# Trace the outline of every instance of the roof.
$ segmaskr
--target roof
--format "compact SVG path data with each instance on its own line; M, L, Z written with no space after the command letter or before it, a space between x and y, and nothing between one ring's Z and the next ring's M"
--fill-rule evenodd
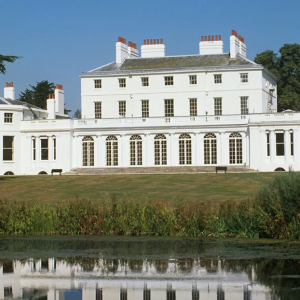
M4 104L5 105L20 105L33 108L38 109L42 109L38 107L22 101L16 100L12 100L8 98L6 98L0 97L0 105Z
M82 73L82 75L94 75L118 73L126 73L134 71L156 71L190 69L224 68L222 67L228 68L247 67L260 66L250 60L239 55L234 59L230 59L230 54L225 54L199 55L180 56L176 56L152 58L147 58L125 59L123 63L119 65L114 62L110 63L106 65L87 72Z

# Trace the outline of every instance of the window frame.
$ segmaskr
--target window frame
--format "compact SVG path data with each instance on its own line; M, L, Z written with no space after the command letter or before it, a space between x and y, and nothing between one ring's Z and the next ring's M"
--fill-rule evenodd
M94 102L94 113L95 119L101 119L102 117L102 102L100 101L96 101L98 102ZM100 107L97 107L98 106Z
M91 136L84 136L82 139L82 166L85 167L90 167L95 165L95 145L94 138Z
M4 113L4 123L7 124L12 124L13 122L13 113Z
M164 99L164 105L165 113L165 117L174 117L174 99Z
M132 135L130 138L130 165L133 166L137 166L137 165L141 166L143 163L143 159L142 138L140 135Z
M36 161L36 138L34 137L32 137L32 160L35 161Z
M189 98L190 110L190 116L197 116L198 113L197 108L197 98Z
M3 147L2 154L3 156L2 155L3 162L13 162L14 160L14 144L15 136L3 136L2 143L3 141ZM11 147L5 147L5 138L11 138ZM8 156L12 158L10 159L5 159L5 152L8 152L9 149L11 155Z
M102 89L102 79L94 79L94 89Z
M119 88L126 88L126 78L118 78L119 86Z
M173 86L174 84L174 76L164 76L164 85L167 86Z
M148 118L149 116L149 100L141 100L142 117L143 118Z
M293 156L294 156L294 133L292 129L290 132L289 130L290 140L290 155Z
M222 74L214 74L214 84L222 84Z
M240 73L240 82L241 84L245 84L249 82L249 78L248 74L250 73Z
M189 75L189 85L197 85L197 75Z
M285 156L285 150L286 150L284 146L285 142L285 137L284 132L275 132L276 151L276 156ZM278 139L282 136L282 140Z
M266 151L267 153L266 152L267 157L270 157L270 132L266 132Z
M215 97L214 100L214 115L217 116L221 116L222 114L222 97Z
M141 77L141 86L144 87L149 87L149 77Z
M181 134L179 137L179 165L192 165L192 140L190 135L188 134Z
M216 165L217 163L217 136L213 133L207 133L206 135L205 133L203 144L204 150L203 155L204 153L204 164L207 165Z
M240 99L241 115L248 115L249 113L249 97L247 96L241 96Z
M40 155L40 160L43 161L48 161L49 159L49 137L46 137L42 136L44 137L40 137L40 150L41 148ZM42 145L44 141L47 141L47 147L43 147L43 145ZM45 155L46 154L48 155ZM43 156L44 155L46 156Z
M126 102L125 100L121 100L117 102L119 102L119 117L126 117Z
M57 159L57 141L56 136L54 136L52 137L53 145L53 161L56 161Z

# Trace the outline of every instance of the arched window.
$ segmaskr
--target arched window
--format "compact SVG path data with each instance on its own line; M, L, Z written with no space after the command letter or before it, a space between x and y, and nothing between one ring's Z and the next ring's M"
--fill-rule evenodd
M204 137L204 164L217 164L217 142L216 135L212 133L207 133Z
M232 164L242 164L242 137L240 133L235 132L229 135L229 163Z
M179 137L179 164L183 165L192 163L191 148L191 136L188 134L181 134Z
M141 136L137 135L133 135L130 139L130 165L142 165L142 140Z
M94 139L90 136L85 136L82 140L82 152L83 166L94 166Z
M107 166L117 166L118 164L118 141L117 137L113 136L108 136L106 139L106 162Z
M165 135L161 134L157 134L154 139L154 147L155 161L155 165L166 165L167 163L167 141Z

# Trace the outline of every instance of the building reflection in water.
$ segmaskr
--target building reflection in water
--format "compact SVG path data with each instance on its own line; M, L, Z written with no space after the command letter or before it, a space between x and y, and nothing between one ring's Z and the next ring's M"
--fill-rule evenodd
M203 259L144 259L105 259L77 257L59 258L16 260L0 260L0 299L69 300L152 300L226 300L269 300L286 299L280 295L280 286L276 286L276 280L264 274L256 260L235 260L225 259L221 260ZM294 264L299 272L299 261L289 262ZM263 265L272 264L271 259Z

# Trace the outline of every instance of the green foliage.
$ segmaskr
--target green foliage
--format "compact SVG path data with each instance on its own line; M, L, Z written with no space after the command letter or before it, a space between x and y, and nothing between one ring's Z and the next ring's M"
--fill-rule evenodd
M72 118L81 119L81 110L79 109L77 109L74 114L73 116L74 117Z
M276 177L265 187L258 192L254 200L247 199L241 202L228 201L215 204L179 200L173 201L163 199L149 200L118 199L113 194L111 198L107 195L95 201L82 199L62 202L54 205L40 204L9 203L0 201L0 234L12 235L19 234L82 234L146 236L178 236L201 237L228 237L300 239L300 173L288 173Z
M254 202L255 208L255 217L258 223L260 230L260 234L262 237L285 238L289 238L300 239L300 174L298 173L288 172L290 173L276 176L270 184L260 190L257 195Z
M45 109L47 108L47 101L49 94L53 94L55 86L53 82L48 82L48 80L44 80L40 82L37 82L36 86L30 85L31 89L27 89L23 92L20 93L19 98L20 101L26 102L38 107Z
M4 62L8 62L12 63L16 60L22 58L18 56L9 56L1 55L0 53L0 73L5 74L6 72L6 68Z
M254 61L259 64L263 65L276 75L278 79L278 86L277 90L278 98L278 110L281 111L286 109L290 109L300 111L300 44L284 44L279 50L279 55L270 50L268 50L256 55Z

